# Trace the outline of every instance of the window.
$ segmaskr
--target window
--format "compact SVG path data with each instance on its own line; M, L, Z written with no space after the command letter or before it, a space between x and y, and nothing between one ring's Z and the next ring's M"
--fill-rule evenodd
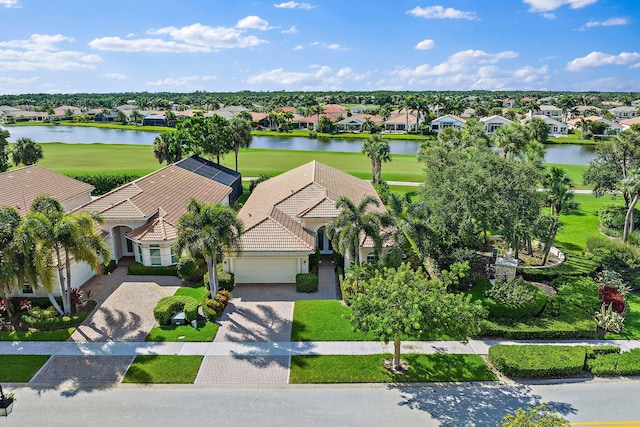
M373 252L368 254L366 259L367 263L375 263L376 259L375 252L374 254Z
M144 264L143 262L143 258L142 245L136 245L137 249L138 256L138 260L137 260L139 263Z
M173 264L177 264L179 259L178 260L178 256L175 250L175 247L173 246L171 246L171 263Z
M32 294L34 293L34 289L33 288L30 284L26 283L24 285L23 283L22 292L24 294Z
M150 253L151 265L154 266L160 266L161 264L161 254L159 245L150 245Z
M127 251L128 253L132 253L133 251L133 244L131 240L125 238L126 242Z

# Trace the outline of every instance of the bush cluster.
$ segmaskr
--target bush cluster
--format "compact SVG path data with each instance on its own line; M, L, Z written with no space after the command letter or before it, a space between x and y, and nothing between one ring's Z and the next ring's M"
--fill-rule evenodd
M318 275L309 273L307 274L296 274L296 292L303 293L310 293L318 291Z
M518 277L515 281L505 282L499 281L493 285L489 285L485 291L487 298L483 299L483 303L489 310L489 316L492 318L503 318L520 319L537 315L541 312L547 301L547 297L540 289Z
M214 322L221 316L224 309L232 297L231 291L225 290L221 290L216 294L215 298L211 298L211 293L207 294L203 300L202 305L203 314L208 321Z
M618 289L612 286L601 285L599 286L600 296L601 302L607 306L612 305L612 310L622 316L626 316L626 306L624 298Z
M221 290L232 291L235 285L235 277L233 273L224 272L223 269L222 264L218 264L217 268L218 282L218 287L219 291ZM209 286L209 275L207 271L204 275L203 280L206 286Z
M171 276L177 276L177 269L175 265L169 266L146 266L137 262L133 262L128 265L128 275L148 275Z
M197 319L198 315L199 302L194 298L187 296L169 296L160 299L153 311L154 317L158 323L162 325L169 324L172 316L179 311L184 311L185 319L189 322Z
M558 308L558 316L582 315L586 314L590 316L600 308L600 299L598 286L592 278L586 277L572 277L564 276L554 280L551 285L557 289L557 294L550 298Z
M92 194L96 196L102 195L112 190L135 180L142 176L138 174L126 173L101 173L97 174L83 173L79 174L67 173L70 177L89 184L95 187Z
M114 260L109 260L109 262L102 265L102 274L109 274L113 272L117 267L116 261Z
M622 353L613 353L597 355L597 356L587 361L587 365L589 369L594 375L601 376L615 376L619 375L624 376L635 376L640 375L640 349L634 349L630 351Z
M32 307L39 307L45 309L51 306L51 303L48 297L31 297L27 299L31 302ZM13 308L13 312L19 311L20 301L25 297L15 297L10 300ZM55 297L56 302L62 307L62 297Z
M520 346L496 345L489 348L489 360L497 370L507 376L525 378L541 378L570 376L579 374L584 370L586 355L585 347L579 346L524 345Z
M586 250L600 257L602 264L610 268L636 268L640 267L640 248L617 241L615 241L603 236L594 236L588 238L586 242Z
M51 329L62 327L74 326L79 324L86 319L88 312L81 312L76 314L60 317L54 307L50 306L46 308L42 308L38 306L34 306L21 316L20 323L25 326L42 330Z
M584 338L595 339L597 336L597 327L592 315L585 314L581 316L566 317L561 319L535 317L522 320L512 319L502 319L498 322L485 319L482 323L482 330L481 335L491 337L500 337L509 339L530 340L567 339L579 339Z
M199 280L198 274L199 270L196 260L190 257L182 257L176 266L177 276L183 281L194 281L194 282Z
M604 228L618 231L622 231L624 228L625 219L627 210L624 206L616 205L606 205L601 208L598 213L601 226ZM637 210L634 213L634 229L640 228L640 216Z

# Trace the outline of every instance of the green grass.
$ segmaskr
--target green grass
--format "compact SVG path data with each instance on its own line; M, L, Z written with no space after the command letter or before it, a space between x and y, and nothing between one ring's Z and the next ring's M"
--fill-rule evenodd
M591 189L591 187L583 184L583 177L584 173L588 167L588 165L557 164L553 163L545 163L546 166L549 171L553 167L558 167L564 170L572 180L574 185L575 189Z
M640 294L634 293L636 294L629 294L626 299L627 303L627 316L625 320L625 326L620 334L605 334L603 339L640 339Z
M196 377L204 356L151 355L141 355L136 357L122 379L122 383L161 383L190 384L194 383Z
M198 322L198 329L193 328L191 325L177 326L161 326L155 327L150 331L145 340L148 342L212 342L215 337L219 327L217 324L209 322Z
M70 328L47 331L38 331L32 332L28 331L6 332L0 332L0 341L65 341L72 335L76 328L74 327L68 327Z
M54 123L46 122L20 122L15 124L7 125L7 127L16 126L60 126L83 127L90 127L114 129L124 130L145 131L155 132L172 131L176 129L170 127L156 126L149 126L127 125L112 123L90 122L77 122L62 120Z
M596 145L599 143L591 139L581 139L581 133L578 129L574 134L569 134L565 136L561 137L554 137L548 138L546 143L551 144L575 144L592 145Z
M187 286L180 287L175 293L174 296L186 296L194 298L198 301L202 301L202 300L209 292L204 285L203 282L200 282Z
M28 382L48 360L50 356L46 355L0 355L0 382Z
M384 355L336 355L314 356L293 356L291 362L290 383L379 383L402 382L440 382L497 381L496 377L480 356L474 355L450 354L434 354L430 355L410 354L402 355L402 359L408 363L409 369L405 375L396 375L386 370L382 365L383 359L392 357L388 354Z

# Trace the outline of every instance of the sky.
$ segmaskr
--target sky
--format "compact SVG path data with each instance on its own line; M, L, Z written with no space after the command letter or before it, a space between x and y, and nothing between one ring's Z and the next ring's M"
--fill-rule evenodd
M640 91L640 0L310 0L306 1L184 0L111 0L95 2L72 0L0 0L0 94L99 92L188 92L199 90L218 92L316 90L543 90L566 91Z

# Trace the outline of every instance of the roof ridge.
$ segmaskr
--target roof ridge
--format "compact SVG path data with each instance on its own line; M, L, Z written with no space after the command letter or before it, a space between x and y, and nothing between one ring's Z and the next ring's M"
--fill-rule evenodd
M270 219L277 223L277 224L289 234L302 243L311 247L307 242L303 240L300 236L295 233L284 224L275 217L276 216L269 215L268 219ZM290 221L291 221L301 228L303 232L307 232L308 233L306 229L300 224L281 210L275 207L274 206L272 213L277 210L279 214L285 217Z

